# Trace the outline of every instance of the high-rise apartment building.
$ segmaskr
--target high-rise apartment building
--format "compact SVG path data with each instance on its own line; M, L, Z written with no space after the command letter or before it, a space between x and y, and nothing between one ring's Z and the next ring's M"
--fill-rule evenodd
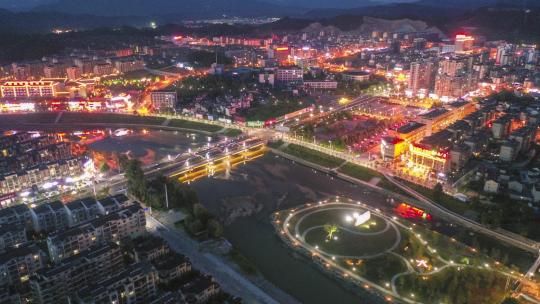
M408 88L415 94L422 89L429 91L433 88L435 78L436 66L434 62L430 61L419 61L411 64L409 82Z

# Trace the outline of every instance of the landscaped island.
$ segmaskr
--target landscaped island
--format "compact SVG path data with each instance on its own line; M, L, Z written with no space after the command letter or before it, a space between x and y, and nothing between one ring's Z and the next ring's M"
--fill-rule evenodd
M516 271L508 268L501 263L481 254L474 248L468 247L454 240L408 221L400 217L399 209L405 207L396 205L396 214L386 214L365 204L347 199L336 198L329 200L307 204L296 208L274 213L272 221L280 236L290 247L304 254L325 272L350 284L373 291L389 300L397 300L408 303L499 303L512 292L512 285L522 278ZM426 214L419 217L429 221L430 216Z

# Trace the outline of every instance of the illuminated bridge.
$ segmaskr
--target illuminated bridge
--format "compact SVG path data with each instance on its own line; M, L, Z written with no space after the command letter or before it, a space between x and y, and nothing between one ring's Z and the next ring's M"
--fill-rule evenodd
M194 155L186 159L184 164L174 173L169 176L174 177L183 183L189 183L200 178L214 175L217 173L227 171L236 166L258 158L264 155L266 148L266 142L260 139L249 139L242 142L236 142L224 147L214 148L199 151Z

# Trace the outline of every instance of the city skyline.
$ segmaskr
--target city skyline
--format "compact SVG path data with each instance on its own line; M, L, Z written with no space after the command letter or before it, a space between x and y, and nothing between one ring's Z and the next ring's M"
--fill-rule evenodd
M0 23L0 192L0 303L225 304L258 303L360 303L532 304L540 302L540 35L536 2L521 3L453 0L443 3L432 0L363 2L294 1L152 1L97 1L53 0L18 3L20 10L0 10L5 22Z

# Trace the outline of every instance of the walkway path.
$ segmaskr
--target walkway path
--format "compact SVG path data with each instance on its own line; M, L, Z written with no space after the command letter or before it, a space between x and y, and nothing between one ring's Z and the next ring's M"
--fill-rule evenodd
M537 254L540 248L538 243L516 235L510 234L509 232L501 233L499 231L495 231L452 211L445 208L427 198L413 189L399 182L394 178L384 172L384 175L390 182L399 187L413 196L418 200L427 206L433 211L437 211L444 214L454 222L473 230L477 231L494 238L520 248L527 251Z
M63 115L64 112L62 111L60 111L56 117L54 123L54 124L58 124L58 123Z
M300 304L295 299L278 289L271 291L271 295L266 291L262 290L243 275L239 273L220 258L210 253L202 253L199 249L199 243L187 236L184 232L169 225L165 226L159 221L153 217L147 215L147 224L148 230L155 234L157 234L168 242L172 249L189 257L193 267L205 273L212 275L224 290L236 296L240 297L247 303L255 303L276 304L283 303ZM265 287L270 286L267 283Z

